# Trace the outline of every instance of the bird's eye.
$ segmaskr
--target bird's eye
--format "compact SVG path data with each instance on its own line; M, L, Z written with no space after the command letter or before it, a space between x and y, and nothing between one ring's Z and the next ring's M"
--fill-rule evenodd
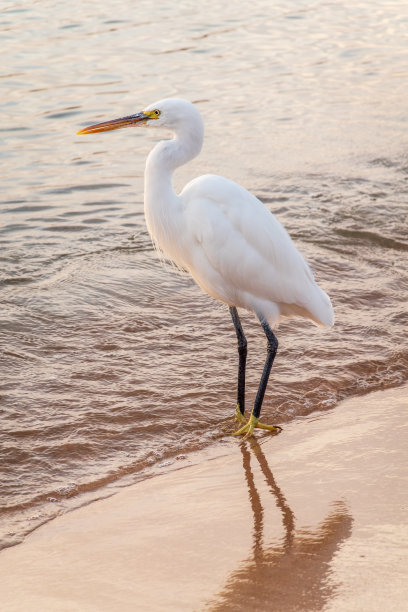
M161 111L157 109L153 111L155 112L154 113L156 117L160 116L161 112Z

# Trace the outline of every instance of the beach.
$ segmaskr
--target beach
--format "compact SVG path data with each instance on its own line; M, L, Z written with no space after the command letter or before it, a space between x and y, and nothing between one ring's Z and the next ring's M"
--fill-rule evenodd
M406 98L408 6L406 2L248 2L230 4L211 0L201 7L189 1L89 2L54 0L5 6L1 14L4 65L0 82L1 139L0 238L2 246L0 332L0 612L254 611L297 612L400 612L406 608L407 504L405 418L408 392L407 125ZM262 407L261 420L284 427L278 436L260 432L246 442L232 437L238 367L237 336L227 307L209 298L188 275L163 262L149 234L144 202L146 158L168 132L146 128L78 135L85 126L139 113L166 98L181 98L192 102L206 124L201 153L176 171L173 188L179 195L194 177L216 174L236 182L258 198L285 228L334 306L335 326L320 331L299 318L284 320L276 332L279 345ZM248 344L245 405L247 413L254 406L265 361L265 336L256 316L239 310ZM275 290L274 270L250 272L242 249L224 231L213 261L236 251L230 272ZM228 208L237 201L221 188L214 198ZM237 236L255 226L251 210ZM261 246L261 231L248 242ZM276 262L289 262L283 248ZM297 284L289 269L284 282ZM173 233L178 245L184 231Z
M242 442L224 437L210 447L168 467L163 474L122 489L119 493L61 516L37 529L20 545L3 550L0 557L2 611L58 612L224 610L359 612L363 611L403 611L408 595L406 569L407 563L406 411L408 404L408 386L348 399L332 410L294 419L279 435L258 434L254 439Z
M237 338L228 308L206 295L189 276L162 261L149 234L144 211L144 171L148 154L171 133L146 127L78 136L84 126L138 113L166 97L190 100L202 116L206 132L201 153L174 173L174 188L177 194L194 178L212 173L236 182L259 199L289 234L334 308L335 327L321 331L299 318L284 320L276 332L279 345L262 408L261 420L288 428L292 421L334 408L347 399L408 383L407 291L408 281L406 80L408 3L398 0L392 3L301 1L221 3L215 0L198 9L194 2L155 2L140 0L132 11L127 2L52 1L5 7L0 25L5 42L0 88L1 132L0 233L2 260L0 272L0 422L0 550L22 542L26 535L53 518L164 472L190 464L193 455L200 464L232 427L237 385ZM246 409L253 408L265 359L265 334L252 312L239 311L247 342ZM260 293L275 286L275 272L263 272ZM223 235L216 257L234 251ZM235 452L240 445L221 442L223 452ZM237 271L245 268L243 248L236 260ZM287 445L280 435L271 446Z

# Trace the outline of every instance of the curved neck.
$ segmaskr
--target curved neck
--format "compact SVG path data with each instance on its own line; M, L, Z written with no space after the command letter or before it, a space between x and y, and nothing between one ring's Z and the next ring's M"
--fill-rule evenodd
M172 259L176 259L170 237L176 232L183 232L183 219L181 201L178 195L173 190L173 173L176 168L186 163L198 155L201 149L203 141L203 124L193 123L178 127L175 131L173 139L159 142L150 153L147 159L145 173L145 193L144 198L146 222L150 234L156 246Z
M178 167L186 163L195 157L200 153L203 141L203 125L195 122L190 125L185 125L181 126L175 130L173 139L159 142L150 153L147 159L145 174L145 187L149 189L154 188L159 184L169 181L171 183L174 170Z

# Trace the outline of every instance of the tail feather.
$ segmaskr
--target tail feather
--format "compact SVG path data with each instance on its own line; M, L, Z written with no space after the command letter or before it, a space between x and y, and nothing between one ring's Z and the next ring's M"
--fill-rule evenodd
M334 310L330 298L316 283L316 290L312 299L306 307L309 312L313 315L313 320L319 325L330 327L334 325Z

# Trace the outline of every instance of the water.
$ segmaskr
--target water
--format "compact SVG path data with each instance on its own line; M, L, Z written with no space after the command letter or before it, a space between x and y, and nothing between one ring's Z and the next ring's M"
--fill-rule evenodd
M215 172L236 180L257 195L278 216L310 263L320 284L332 296L337 325L325 333L298 319L282 324L278 333L280 347L262 414L265 421L282 423L313 411L332 408L343 398L407 381L408 359L406 293L408 282L407 183L408 175L406 98L408 9L405 2L295 2L207 3L205 11L193 3L143 2L56 2L10 3L2 10L1 127L1 315L2 380L1 391L2 449L0 488L3 547L21 541L25 534L58 513L104 495L183 460L187 452L213 443L236 444L225 436L231 428L234 409L237 360L235 334L227 310L203 294L189 278L161 265L150 243L143 216L143 160L157 140L155 133L139 129L79 138L75 133L83 125L136 112L155 100L169 96L185 97L197 103L206 121L206 139L202 155L177 173L176 188L200 173ZM251 315L242 316L248 339L248 406L254 399L265 353L265 337Z

